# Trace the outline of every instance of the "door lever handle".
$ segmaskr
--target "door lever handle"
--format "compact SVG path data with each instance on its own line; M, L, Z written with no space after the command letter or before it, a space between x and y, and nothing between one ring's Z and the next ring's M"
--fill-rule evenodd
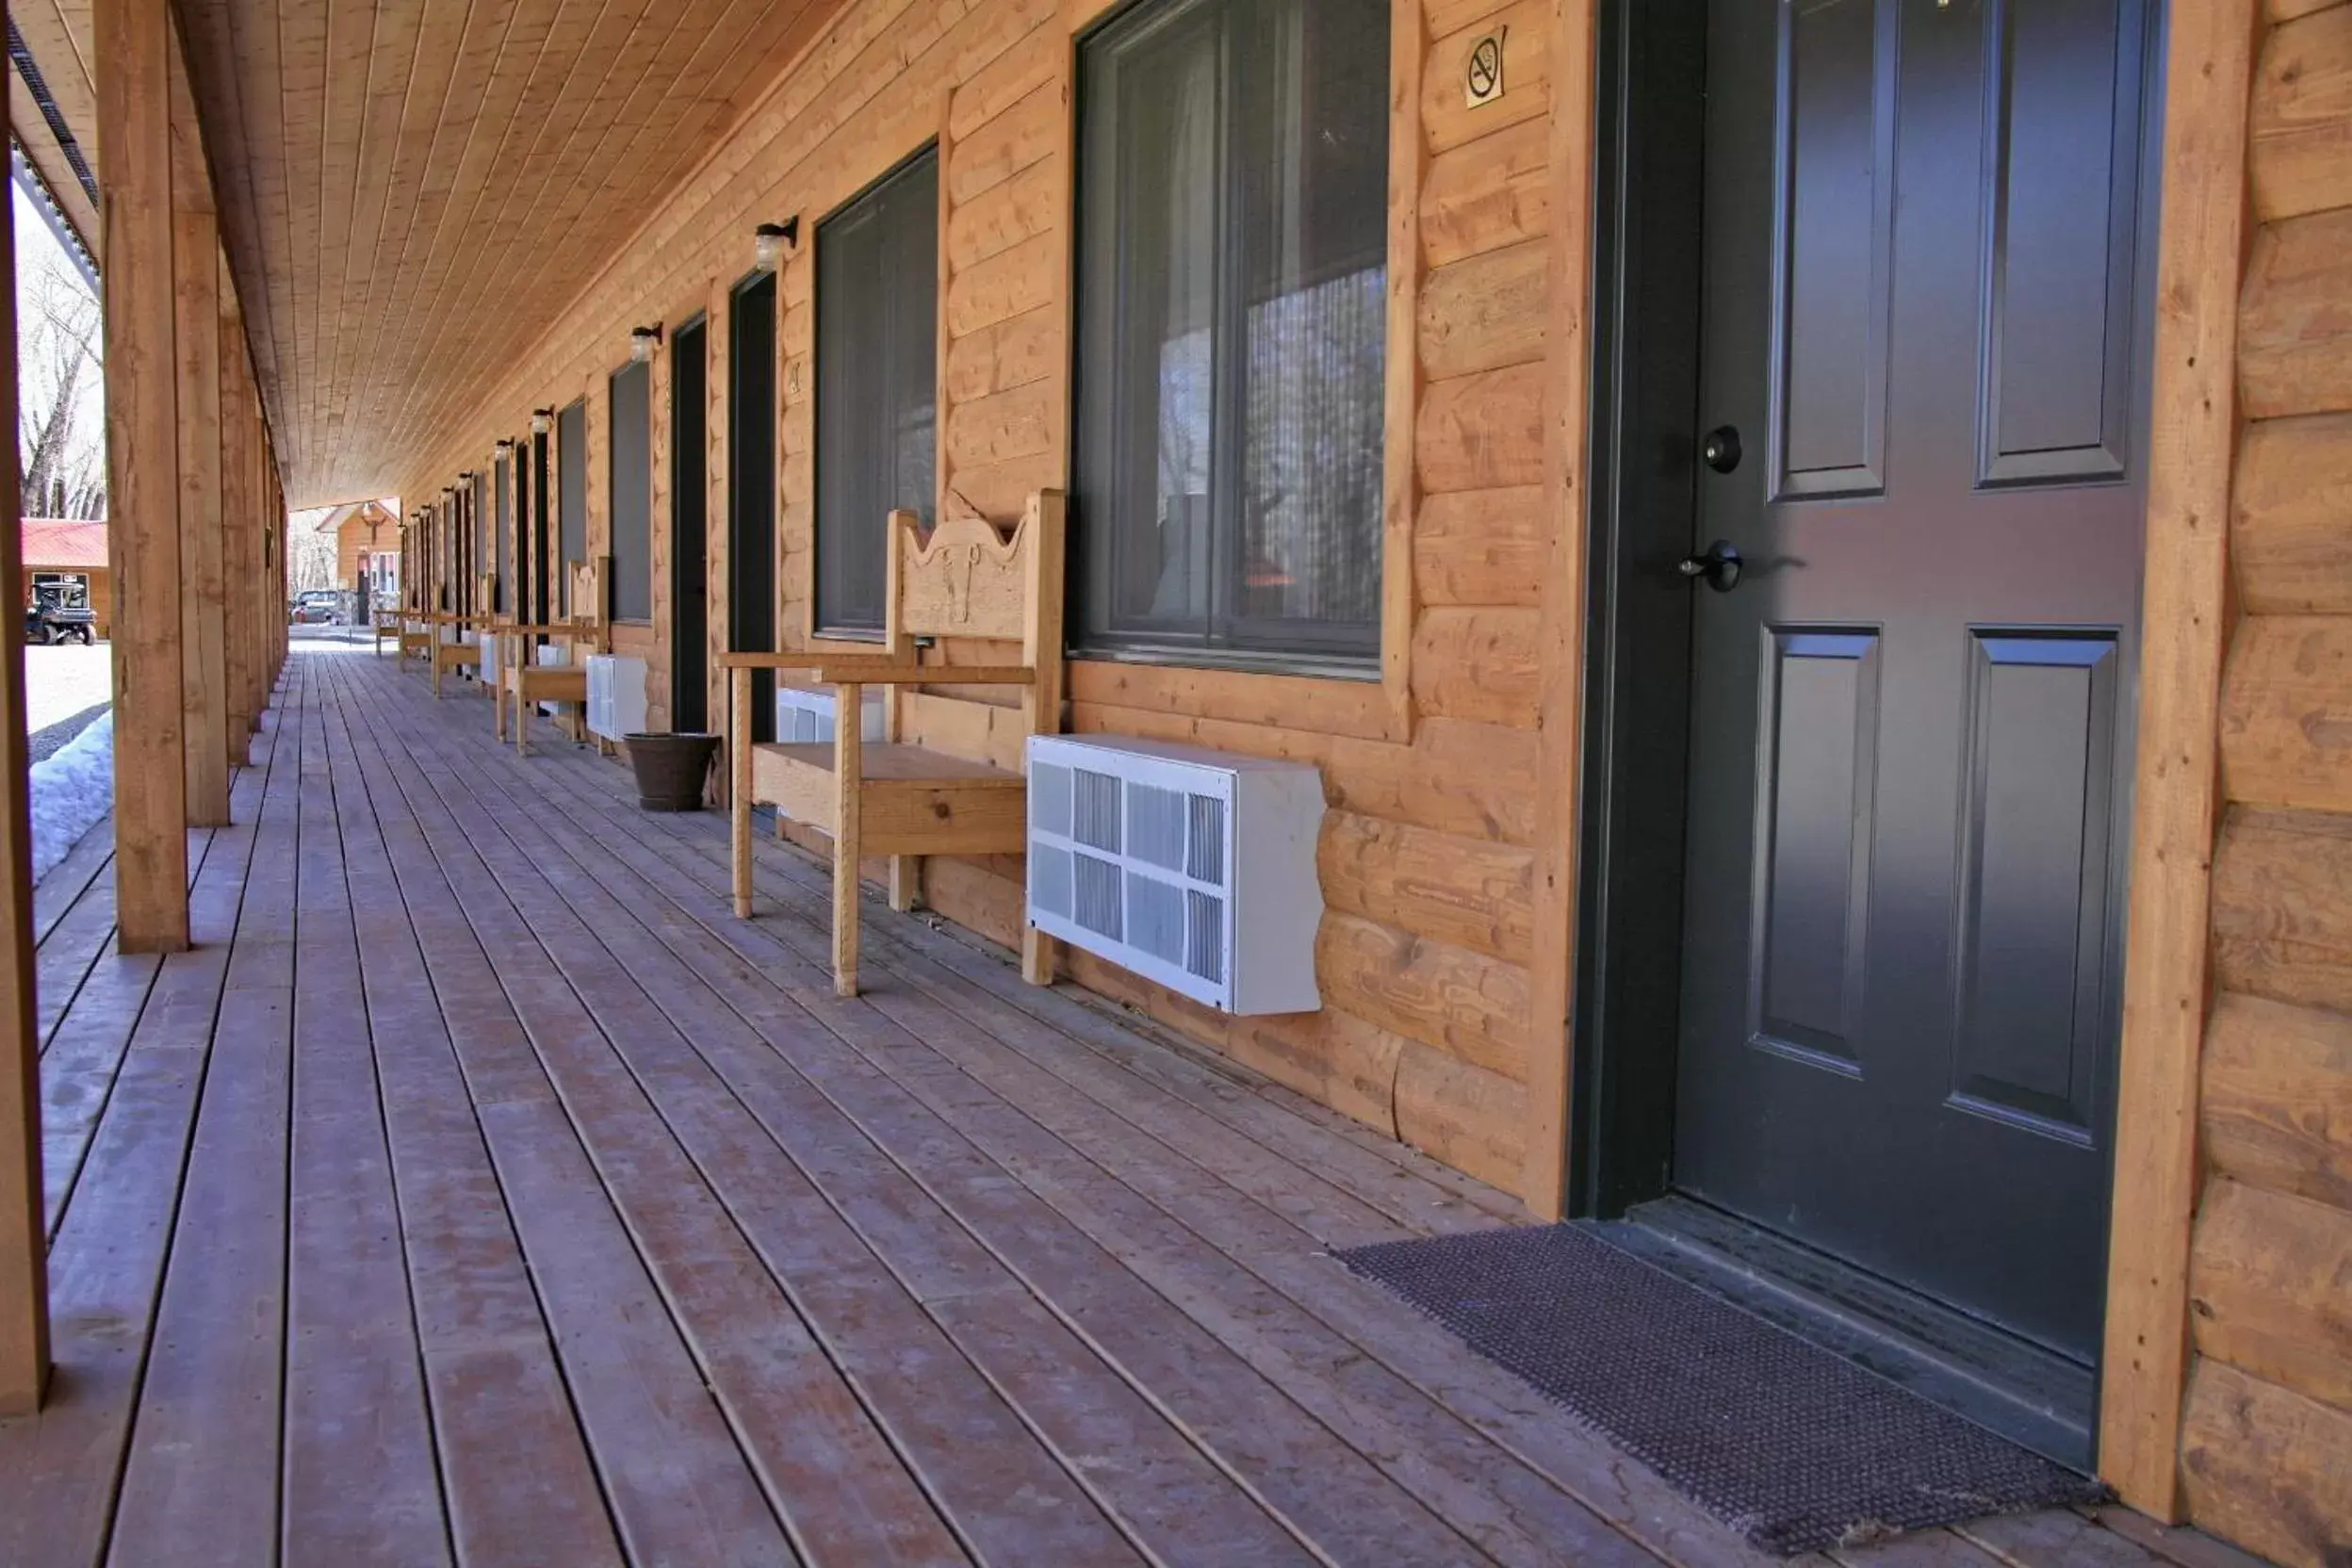
M1713 542L1704 553L1688 556L1678 563L1678 571L1687 580L1704 580L1709 587L1718 592L1729 592L1739 584L1744 563L1740 551L1727 541L1719 539Z

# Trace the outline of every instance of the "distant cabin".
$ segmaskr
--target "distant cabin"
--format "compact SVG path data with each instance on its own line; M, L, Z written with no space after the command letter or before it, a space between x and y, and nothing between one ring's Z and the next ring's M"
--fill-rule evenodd
M108 638L113 613L107 528L106 521L57 519L27 517L21 522L26 602L39 585L53 582L79 583L87 595L87 602L96 612L95 636Z

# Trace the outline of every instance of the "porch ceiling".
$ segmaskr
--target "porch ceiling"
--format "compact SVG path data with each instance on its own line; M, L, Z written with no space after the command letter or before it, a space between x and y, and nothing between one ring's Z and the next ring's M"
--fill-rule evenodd
M518 356L844 2L838 0L384 0L332 6L325 0L180 0L190 75L213 165L224 239L246 310L261 385L277 433L290 503L298 508L388 492L403 457L436 423L465 407L486 370ZM67 124L97 170L90 0L21 0L18 24Z

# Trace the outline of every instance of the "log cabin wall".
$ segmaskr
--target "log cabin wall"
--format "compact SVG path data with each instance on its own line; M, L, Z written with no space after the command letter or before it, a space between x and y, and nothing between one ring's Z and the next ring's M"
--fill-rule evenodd
M1478 0L1399 0L1392 75L1389 477L1381 681L1331 680L1080 661L1070 670L1070 729L1172 738L1319 764L1331 807L1320 855L1327 914L1318 949L1325 1010L1293 1018L1226 1020L1078 955L1071 972L1246 1064L1506 1188L1519 1187L1527 1120L1538 763L1538 589L1544 571L1544 334L1556 302L1546 253L1552 7ZM815 40L550 331L425 458L404 488L428 495L488 455L533 410L588 398L590 548L608 547L606 377L626 357L631 327L708 314L710 647L726 643L729 294L751 266L754 226L798 215L800 238L779 269L778 629L786 646L811 643L813 230L832 209L926 143L941 146L939 487L1008 523L1033 489L1068 482L1072 41L1102 0L856 0ZM647 654L654 724L669 714L669 360L653 365L656 613L651 625L616 631L616 646ZM928 861L923 897L946 917L1011 944L1022 920L1019 858ZM1018 756L1018 707L996 727L968 703L931 703L906 698L906 729L953 747ZM1472 108L1462 85L1471 42L1507 27L1506 91ZM998 659L1003 649L949 646L950 660Z
M2271 0L2253 74L2248 172L2251 238L2240 304L2237 371L2241 419L2230 546L2236 612L2223 684L2219 735L2224 810L2213 882L2213 1004L2201 1066L2202 1189L2191 1245L2190 1315L2195 1349L2183 1420L2180 1463L2189 1514L2198 1523L2287 1565L2336 1568L2352 1553L2352 3Z

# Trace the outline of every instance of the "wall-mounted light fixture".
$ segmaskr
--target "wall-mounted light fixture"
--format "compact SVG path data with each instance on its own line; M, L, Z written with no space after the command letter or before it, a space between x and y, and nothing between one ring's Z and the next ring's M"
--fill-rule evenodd
M542 408L533 410L531 419L531 432L535 435L544 435L548 433L552 427L553 416L553 408Z
M798 246L799 215L794 215L780 223L761 223L755 229L755 266L762 270L773 270L778 266L787 249Z
M663 329L660 324L649 326L638 326L631 331L630 355L632 362L640 364L649 363L663 339Z

